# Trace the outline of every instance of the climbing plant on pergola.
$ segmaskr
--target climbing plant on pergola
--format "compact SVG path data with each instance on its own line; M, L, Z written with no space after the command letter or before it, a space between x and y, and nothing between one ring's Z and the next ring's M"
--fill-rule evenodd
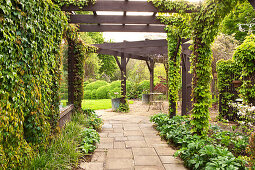
M89 11L93 11L94 16L70 15L70 23L94 23L94 25L88 25L80 24L80 31L91 31L100 32L107 31L130 32L163 32L164 26L159 24L155 17L157 12L172 13L178 13L186 18L182 21L184 22L188 20L188 24L191 32L190 36L193 41L192 48L193 52L192 57L193 86L193 105L192 118L193 132L200 134L206 134L209 126L209 109L211 98L209 84L210 86L211 74L211 53L210 46L214 39L218 31L219 24L228 13L239 3L244 2L244 0L207 0L200 5L195 5L186 1L149 0L150 3L124 0L126 1L98 1L96 4L85 7L67 6L63 6L62 10L69 11L76 11L80 10ZM154 12L152 17L135 17L127 16L127 11ZM123 11L123 16L98 16L96 11L114 11L118 10ZM178 37L177 41L175 54L177 58L179 56L178 51L180 45L180 41ZM172 75L170 71L169 77L176 78L178 79L178 74ZM174 100L170 100L170 105L174 106L176 101L176 97ZM248 0L253 6L255 5L254 0ZM175 60L178 62L172 66L177 67L179 60ZM174 116L175 109L171 110ZM102 25L102 23L107 23L107 25ZM114 25L118 23L123 25ZM140 25L141 23L147 25ZM176 16L170 16L174 18Z

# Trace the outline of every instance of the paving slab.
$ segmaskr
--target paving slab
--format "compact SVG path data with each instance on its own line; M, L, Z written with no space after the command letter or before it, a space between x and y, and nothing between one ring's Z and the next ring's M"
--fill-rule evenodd
M104 162L106 157L106 152L104 151L98 151L94 152L92 157L91 162Z
M135 164L136 165L147 166L149 165L162 167L163 165L160 160L158 156L134 156Z
M124 136L143 136L143 134L141 130L132 130L128 131L124 131Z
M115 148L120 149L125 149L125 142L123 141L119 141L121 142L114 142L114 149L117 149Z
M80 164L80 168L87 170L103 170L103 163L101 162L83 162Z
M160 156L161 162L165 164L181 164L184 163L180 160L172 156Z
M188 170L186 167L185 168L183 164L164 164L165 170Z
M145 141L126 141L125 140L126 148L147 148L148 146Z
M155 148L132 148L133 154L135 156L157 156L157 154L154 149Z
M113 170L117 169L115 170L128 169L133 169L134 165L134 160L132 159L107 159L105 166L105 169Z
M176 151L176 150L173 149L169 147L154 147L158 155L162 156L167 155L165 156L169 155L167 156L173 156Z
M130 141L145 141L145 138L142 136L127 136L127 139Z
M132 151L131 149L109 149L107 153L107 159L115 158L117 159L128 158L132 159L133 158Z
M165 170L165 168L164 167L152 166L135 166L135 170Z

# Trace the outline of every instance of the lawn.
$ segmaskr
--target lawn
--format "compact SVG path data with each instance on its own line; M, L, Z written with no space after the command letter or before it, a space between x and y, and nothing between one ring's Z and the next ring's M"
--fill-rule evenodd
M111 99L96 99L94 100L83 100L82 103L82 108L85 109L90 109L97 110L108 109L112 108L111 103ZM67 100L61 100L61 103L64 105L62 106L66 106ZM129 100L129 104L133 104L134 102L135 101Z

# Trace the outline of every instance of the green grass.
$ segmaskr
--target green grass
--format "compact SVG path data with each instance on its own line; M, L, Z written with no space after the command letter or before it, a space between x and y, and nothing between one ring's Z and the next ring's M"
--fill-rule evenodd
M112 108L111 103L111 99L103 99L87 100L88 99L82 101L82 109L90 109L97 110L108 109ZM67 102L67 100L61 100L61 104L62 102L64 107L65 106ZM131 100L127 101L130 103L128 104L132 104L135 102Z
M49 145L48 144L47 150L44 150L38 153L37 154L31 162L30 169L72 169L72 167L76 167L78 164L79 159L82 155L81 151L77 149L79 146L81 142L80 135L82 131L83 130L87 120L86 116L82 114L78 114L73 118L73 121L69 122L59 135L55 137ZM79 120L78 122L74 121L74 120Z

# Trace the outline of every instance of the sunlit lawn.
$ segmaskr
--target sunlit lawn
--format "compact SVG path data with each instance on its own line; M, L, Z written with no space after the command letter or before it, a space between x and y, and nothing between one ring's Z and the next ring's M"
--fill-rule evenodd
M94 100L83 100L82 103L82 108L85 109L90 109L97 110L108 109L112 108L111 103L111 99L96 99ZM66 106L67 100L61 100L61 103L64 105L62 106ZM129 104L133 104L134 102L135 101L129 100Z

